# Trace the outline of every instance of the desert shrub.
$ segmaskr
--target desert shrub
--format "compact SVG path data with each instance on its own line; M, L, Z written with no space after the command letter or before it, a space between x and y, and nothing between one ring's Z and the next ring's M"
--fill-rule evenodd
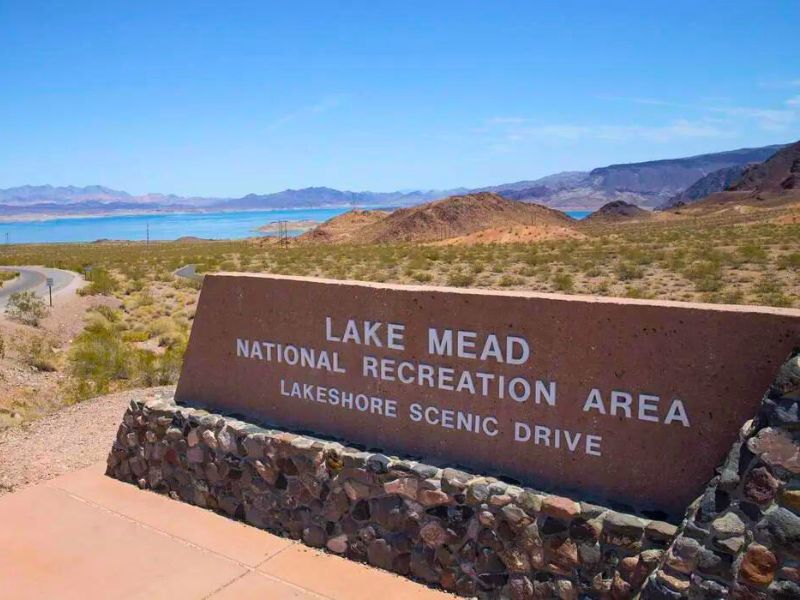
M744 295L741 290L729 290L720 293L718 297L720 303L729 304L741 304L744 299Z
M520 285L525 281L521 278L516 276L510 275L503 275L498 282L499 287L508 287Z
M563 272L558 272L553 275L552 280L553 285L557 291L561 291L568 292L574 290L574 280L571 274Z
M173 332L175 328L175 325L172 319L168 317L160 317L150 323L147 327L151 337L159 337Z
M160 381L159 370L159 357L153 352L146 350L139 349L134 352L133 356L133 360L135 367L135 385L145 387L150 387L158 385Z
M697 291L704 292L713 292L719 290L722 286L722 278L721 267L718 262L707 260L700 260L693 263L685 270L684 275L694 283Z
M143 330L127 330L122 333L122 337L124 341L133 343L144 342L150 339L150 335L147 331Z
M625 292L625 296L629 298L642 299L651 298L652 294L648 293L646 290L641 287L637 286L629 286Z
M110 392L112 381L129 379L132 368L132 351L119 334L119 325L96 313L90 320L83 332L77 336L69 353L69 367L75 383L74 392L78 399L82 399Z
M597 266L591 263L587 263L582 266L583 271L586 276L591 278L598 277L602 275L602 270Z
M800 270L800 252L796 252L785 255L779 257L777 262L778 268L783 269L789 269Z
M433 277L431 273L424 271L416 271L411 274L411 278L415 281L422 283L428 282L432 281Z
M471 264L469 270L473 275L477 275L481 273L485 270L485 265L480 261L476 261Z
M120 311L108 306L101 305L92 309L92 312L96 313L101 316L107 320L111 323L117 323L121 321L121 315Z
M754 242L746 242L738 248L738 252L744 261L754 263L761 263L767 260L767 252L762 246Z
M78 291L82 295L109 295L118 290L120 284L115 277L106 269L99 267L95 267L91 272L89 277L90 284Z
M4 282L9 281L16 278L19 274L19 272L14 271L0 270L0 288L3 286Z
M763 277L755 287L755 291L758 296L761 303L771 306L786 307L792 306L793 302L791 298L785 294L781 284L777 281L773 275L769 274Z
M22 344L18 349L20 355L24 363L33 368L39 371L50 372L57 370L56 358L52 342L42 336L34 336Z
M177 278L175 285L179 288L183 288L195 290L199 290L202 286L202 277L197 278ZM263 269L264 271L269 270L267 269Z
M6 352L5 342L5 338L0 334L0 359L1 359L5 358Z
M153 305L155 303L155 299L150 289L148 288L143 288L135 297L134 306L138 307L149 306Z
M34 292L29 291L11 293L7 305L6 312L10 317L23 323L33 326L38 326L40 322L45 316L47 312L47 308L42 299L37 296Z
M448 276L447 281L447 285L455 287L468 287L474 283L475 277L472 273L468 273L461 271L453 271Z
M621 262L616 269L616 273L620 281L627 281L642 278L644 274L644 270L636 264L629 262Z

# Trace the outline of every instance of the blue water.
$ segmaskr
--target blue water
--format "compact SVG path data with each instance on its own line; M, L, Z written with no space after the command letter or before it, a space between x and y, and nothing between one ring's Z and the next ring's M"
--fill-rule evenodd
M20 243L73 242L89 242L101 239L124 240L146 240L148 227L150 240L172 240L187 236L211 239L238 239L263 235L276 235L257 232L258 228L278 220L296 221L303 220L323 221L345 212L350 208L315 208L278 210L142 215L60 218L32 221L0 222L0 242ZM570 216L579 219L588 215L589 211L569 211ZM289 235L296 235L301 232L289 230Z

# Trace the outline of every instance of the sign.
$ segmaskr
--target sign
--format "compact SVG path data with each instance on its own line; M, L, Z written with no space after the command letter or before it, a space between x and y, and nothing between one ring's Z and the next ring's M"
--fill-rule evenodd
M354 444L509 478L538 489L611 504L657 516L679 517L712 476L745 421L753 417L778 367L800 338L800 311L537 294L359 283L261 275L217 274L205 278L176 396L178 402L239 415L284 428L315 432Z
M49 277L47 277L46 280L46 284L48 287L52 287L54 283L54 282L53 278Z

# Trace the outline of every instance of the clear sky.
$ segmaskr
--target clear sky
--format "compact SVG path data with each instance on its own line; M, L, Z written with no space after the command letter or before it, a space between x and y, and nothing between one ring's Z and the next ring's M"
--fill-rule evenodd
M187 195L234 196L316 185L358 190L470 187L534 178L555 172L790 141L800 138L800 1L573 1L543 2L444 1L284 2L72 1L0 0L0 188L26 184L102 184L136 193L169 192Z

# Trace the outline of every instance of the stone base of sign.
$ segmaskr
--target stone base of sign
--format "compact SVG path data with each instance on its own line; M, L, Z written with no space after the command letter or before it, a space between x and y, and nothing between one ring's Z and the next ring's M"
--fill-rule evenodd
M640 595L643 600L715 599L778 600L800 599L800 353L784 364L763 400L758 415L744 426L737 441L703 495L690 506L680 531Z
M124 418L108 460L108 475L198 506L209 508L264 529L467 596L490 598L632 598L661 560L677 529L669 523L647 520L594 505L507 484L496 479L369 452L308 436L270 429L162 400L133 401Z

